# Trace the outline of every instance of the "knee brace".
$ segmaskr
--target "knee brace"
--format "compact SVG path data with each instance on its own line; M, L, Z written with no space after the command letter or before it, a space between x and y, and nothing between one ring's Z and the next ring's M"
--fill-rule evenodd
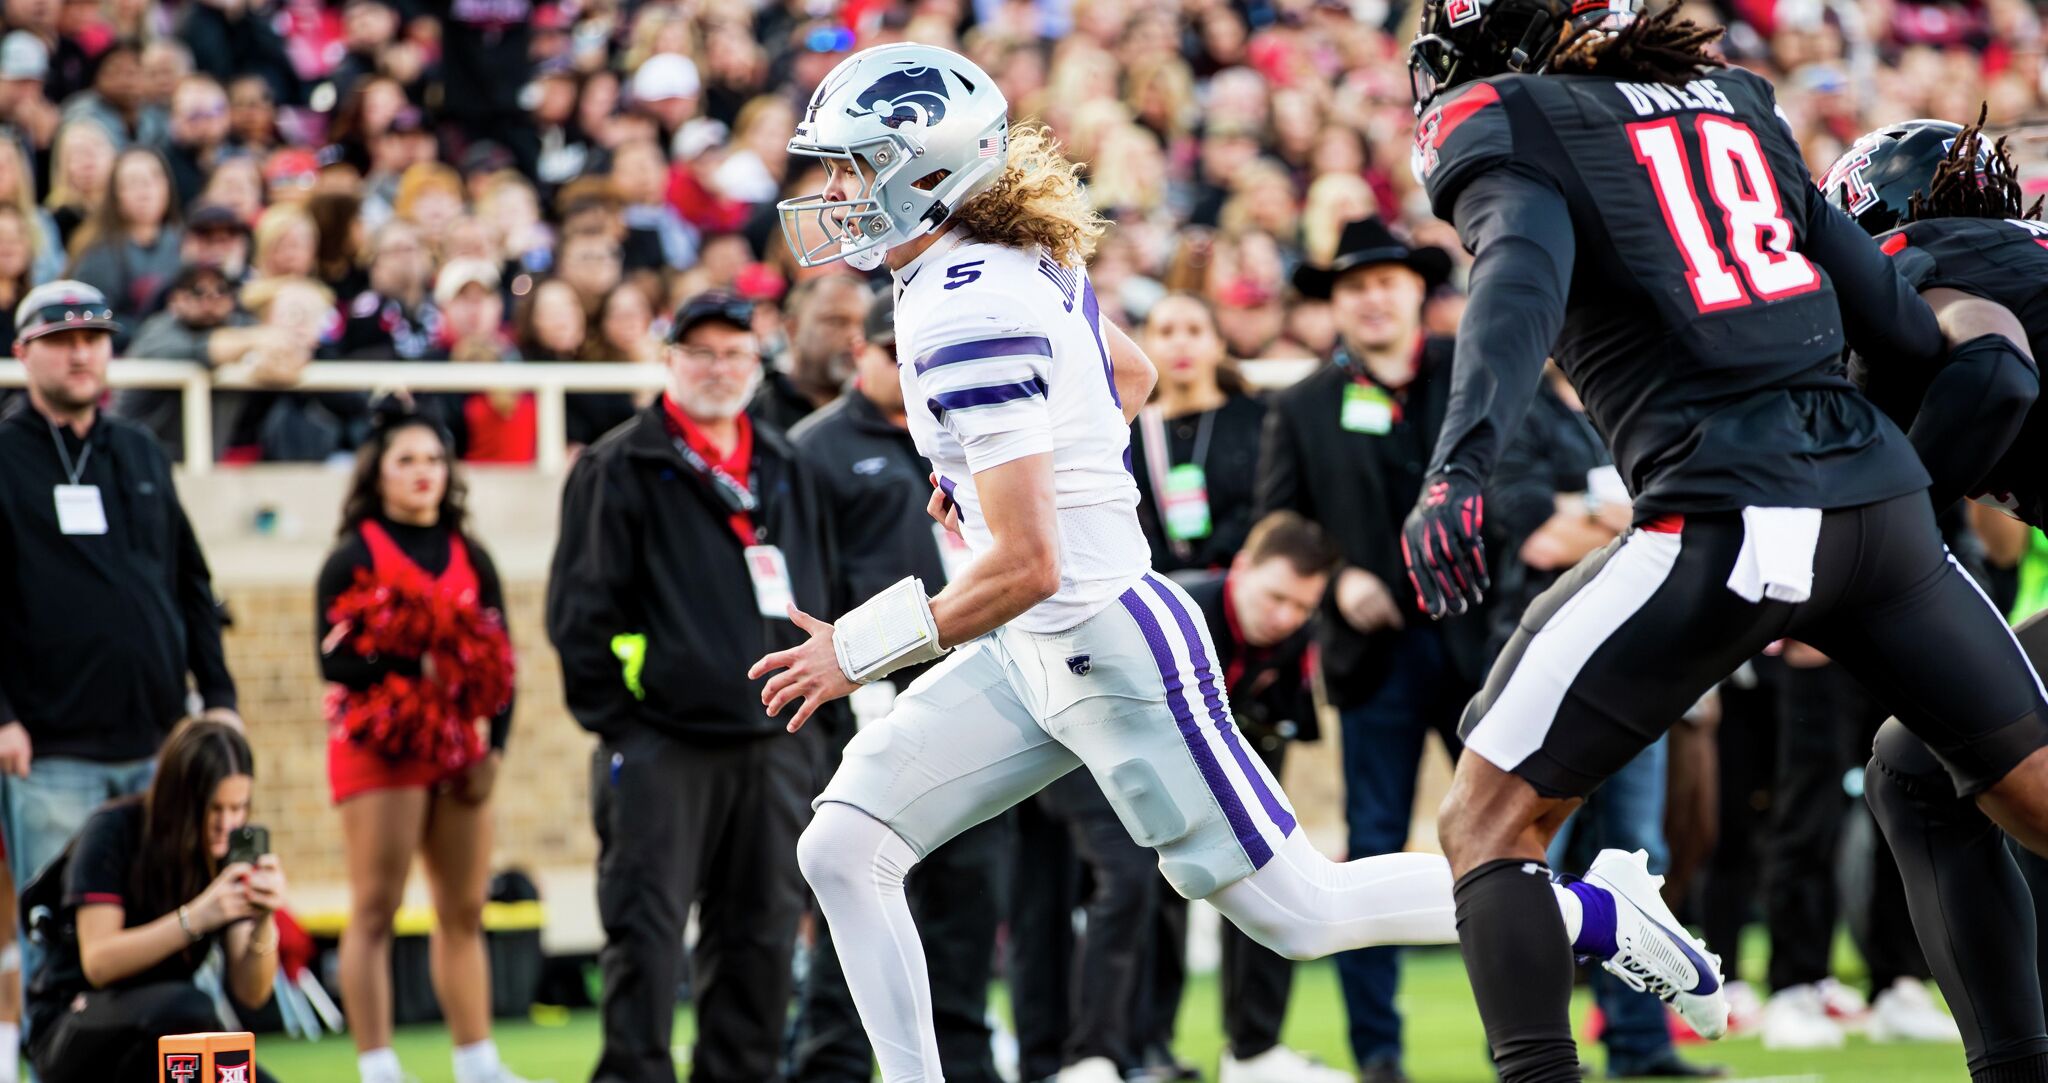
M1979 810L1973 800L1959 795L1946 766L1922 740L1915 736L1895 717L1882 724L1873 742L1872 756L1866 768L1865 798L1881 826L1889 833L1908 816L1932 828L1995 830L1995 825Z
M821 902L829 896L836 900L866 884L872 886L878 876L891 876L899 886L917 857L889 827L855 806L830 801L820 804L810 825L800 835L797 846L797 862L801 873Z

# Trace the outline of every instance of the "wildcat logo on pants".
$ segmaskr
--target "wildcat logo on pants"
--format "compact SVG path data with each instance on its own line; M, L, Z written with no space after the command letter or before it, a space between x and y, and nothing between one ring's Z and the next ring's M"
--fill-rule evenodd
M166 1054L164 1058L164 1068L167 1078L173 1083L196 1083L200 1068L200 1056L193 1054Z

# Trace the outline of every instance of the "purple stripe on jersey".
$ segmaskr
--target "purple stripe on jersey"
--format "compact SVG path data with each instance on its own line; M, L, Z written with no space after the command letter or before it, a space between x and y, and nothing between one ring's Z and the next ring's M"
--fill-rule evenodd
M1218 685L1200 634L1179 597L1153 574L1147 574L1145 580L1173 615L1189 647L1198 682L1210 718L1238 766L1251 785L1269 819L1284 837L1292 833L1296 825L1295 819L1269 788L1260 772L1255 769L1240 739L1229 709L1218 692Z
M1121 397L1115 381L1114 368L1108 353L1101 324L1100 306L1091 281L1083 274L1083 316L1098 347L1113 403L1121 409Z
M929 399L927 405L935 418L942 418L947 411L1000 404L1046 394L1047 386L1042 378L1035 376L1026 381L976 387L940 393Z
M970 341L938 348L919 357L914 364L915 371L921 374L933 368L951 364L988 359L1004 356L1052 356L1052 349L1048 338L1040 336L1014 336Z
M1132 588L1121 595L1119 600L1138 625L1147 642L1161 675L1167 700L1185 744L1206 784L1217 801L1238 842L1255 869L1262 867L1273 857L1270 846L1257 830L1221 764L1216 758L1192 715L1176 661L1164 631L1151 611Z

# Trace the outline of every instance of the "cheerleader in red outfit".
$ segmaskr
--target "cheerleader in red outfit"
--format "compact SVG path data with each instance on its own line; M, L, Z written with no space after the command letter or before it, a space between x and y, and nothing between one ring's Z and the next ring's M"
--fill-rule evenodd
M511 656L500 581L487 553L464 531L463 486L451 468L448 442L438 424L413 414L379 414L380 425L359 452L338 541L319 577L317 598L322 675L328 680L329 774L332 795L341 815L351 893L351 914L340 945L342 992L358 1051L362 1083L396 1083L403 1078L392 1044L392 996L389 963L394 919L415 853L422 858L437 919L429 951L434 988L452 1033L457 1083L514 1083L490 1037L490 978L481 916L488 892L491 846L490 799L511 714Z

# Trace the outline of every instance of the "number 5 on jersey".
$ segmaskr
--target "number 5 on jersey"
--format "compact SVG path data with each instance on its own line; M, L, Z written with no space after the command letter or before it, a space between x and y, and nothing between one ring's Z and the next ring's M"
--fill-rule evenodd
M1754 132L1746 125L1719 116L1701 115L1694 118L1695 133L1711 196L1721 210L1727 249L1717 247L1703 207L1697 195L1678 118L1632 124L1627 129L1638 162L1646 168L1670 233L1687 267L1686 279L1700 312L1711 312L1803 293L1819 286L1820 274L1804 256L1790 249L1796 234L1786 218L1769 162ZM1730 268L1730 262L1741 269L1741 279Z

